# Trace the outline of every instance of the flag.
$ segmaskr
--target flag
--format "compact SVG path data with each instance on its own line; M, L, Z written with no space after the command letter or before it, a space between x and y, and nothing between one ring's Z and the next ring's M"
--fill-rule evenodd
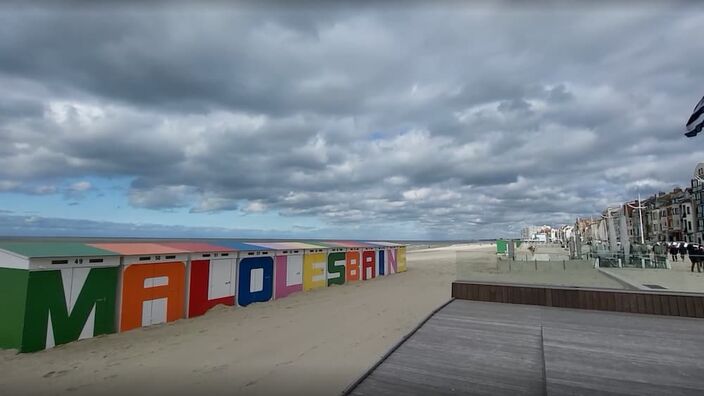
M703 130L704 124L704 96L696 106L686 125L687 133L686 131L685 136L690 137L694 137Z

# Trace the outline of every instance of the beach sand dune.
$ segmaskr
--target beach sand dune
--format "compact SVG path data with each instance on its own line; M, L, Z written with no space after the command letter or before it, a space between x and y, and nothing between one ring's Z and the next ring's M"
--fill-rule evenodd
M447 248L408 253L408 272L387 277L293 295L283 299L236 309L217 307L203 317L76 342L38 353L16 355L4 350L0 356L0 394L69 394L73 395L124 394L178 395L183 394L242 394L261 395L282 394L337 395L384 354L391 347L437 307L450 299L451 283L455 278L455 248ZM494 248L485 244L480 250L491 256Z

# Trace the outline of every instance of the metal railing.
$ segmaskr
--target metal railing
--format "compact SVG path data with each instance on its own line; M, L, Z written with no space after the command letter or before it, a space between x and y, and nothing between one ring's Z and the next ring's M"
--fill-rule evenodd
M616 253L598 252L589 254L598 260L596 264L599 267L624 268L668 269L671 269L671 262L683 262L687 257L691 262L687 264L693 264L695 268L699 265L704 265L704 255L700 254L683 255L677 254L677 261L673 260L671 254L657 254L653 253L647 254L630 254L627 259L623 253Z

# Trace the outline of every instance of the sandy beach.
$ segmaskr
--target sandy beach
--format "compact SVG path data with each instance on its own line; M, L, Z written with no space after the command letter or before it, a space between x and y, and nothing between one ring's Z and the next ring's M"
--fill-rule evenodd
M532 271L497 272L494 244L459 244L447 246L410 248L407 256L408 272L382 278L295 294L286 298L241 308L217 307L201 317L79 341L36 353L16 354L12 351L0 351L0 394L63 395L123 394L136 391L153 395L196 394L234 394L257 395L285 394L335 395L341 392L432 311L450 299L451 282L458 277L467 280L624 288L614 277L592 268L575 271ZM676 271L618 270L631 283L648 280L653 282L682 284L677 276L693 276L680 265Z
M384 354L391 347L436 308L450 299L450 284L455 278L455 258L457 250L475 251L488 259L494 255L494 246L486 245L456 245L447 247L415 250L408 253L408 271L392 276L293 295L287 298L236 309L217 307L202 317L75 342L37 353L16 355L10 351L0 351L0 394L73 395L120 394L137 391L150 394L245 394L249 395L292 394L325 395L338 394Z

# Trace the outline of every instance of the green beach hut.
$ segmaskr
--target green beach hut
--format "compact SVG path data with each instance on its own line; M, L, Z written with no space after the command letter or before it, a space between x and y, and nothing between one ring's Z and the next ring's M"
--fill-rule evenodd
M25 352L37 351L76 340L115 332L115 317L116 297L120 257L112 252L73 242L0 242L0 288L2 292L0 300L0 348L13 348Z

